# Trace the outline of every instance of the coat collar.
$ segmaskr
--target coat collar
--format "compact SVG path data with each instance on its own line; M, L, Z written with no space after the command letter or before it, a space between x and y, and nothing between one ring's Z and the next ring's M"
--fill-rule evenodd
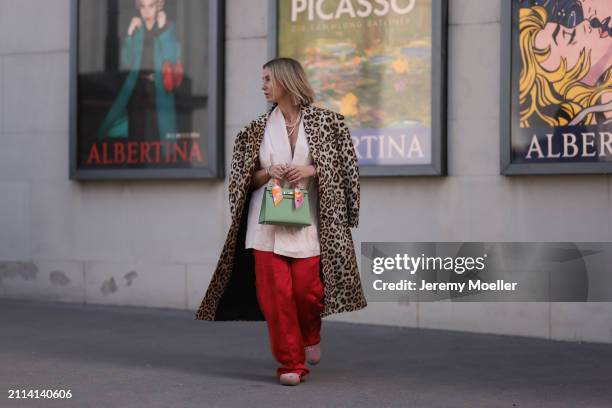
M302 115L304 123L304 128L310 130L312 127L313 119L314 121L313 113L315 113L317 108L312 105L306 105L301 107ZM267 112L259 117L257 121L263 124L264 130L268 119L270 115L278 105L275 102L267 111ZM309 133L308 131L305 133Z

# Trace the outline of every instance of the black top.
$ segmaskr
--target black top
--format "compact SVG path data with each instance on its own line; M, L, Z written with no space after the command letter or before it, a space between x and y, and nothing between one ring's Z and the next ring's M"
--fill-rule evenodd
M156 21L153 26L150 30L148 30L143 20L142 28L144 29L144 39L140 71L154 72L155 68L154 61L154 39L166 30L169 25L168 21L161 30Z

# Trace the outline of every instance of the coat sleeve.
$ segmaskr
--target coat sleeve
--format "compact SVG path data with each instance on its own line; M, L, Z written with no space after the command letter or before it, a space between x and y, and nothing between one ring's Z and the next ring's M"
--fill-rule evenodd
M352 140L350 132L344 121L344 115L337 115L339 133L338 136L338 145L340 157L342 165L342 174L344 179L343 183L347 205L347 218L349 227L354 228L358 227L359 221L360 195L360 177L358 163L355 146Z
M247 147L248 128L246 127L239 131L235 139L233 149L230 168L230 174L228 190L229 190L229 198L230 212L233 220L235 218L237 211L237 205L241 202L245 189L243 183L250 182L250 178L246 175Z

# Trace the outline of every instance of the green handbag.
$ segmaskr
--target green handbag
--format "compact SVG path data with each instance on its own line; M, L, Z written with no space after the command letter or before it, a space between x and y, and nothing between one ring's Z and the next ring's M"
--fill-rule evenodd
M266 186L264 192L259 217L259 224L278 225L294 226L298 227L311 225L310 207L308 199L308 191L305 189L300 189L303 195L304 200L300 208L295 209L294 202L294 194L293 189L282 189L283 193L283 200L276 206L274 206L272 191L272 186Z

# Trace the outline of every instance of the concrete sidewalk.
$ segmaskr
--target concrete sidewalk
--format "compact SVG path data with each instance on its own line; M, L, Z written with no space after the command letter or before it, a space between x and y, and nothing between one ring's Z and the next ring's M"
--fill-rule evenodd
M504 336L352 324L323 321L322 363L313 367L307 381L296 387L279 386L274 375L276 364L270 354L265 322L206 322L193 320L193 312L156 309L0 300L1 335L0 340L0 382L4 395L0 407L184 407L595 407L612 407L612 345L582 344ZM44 389L71 389L73 399L57 401L7 399L9 389Z

